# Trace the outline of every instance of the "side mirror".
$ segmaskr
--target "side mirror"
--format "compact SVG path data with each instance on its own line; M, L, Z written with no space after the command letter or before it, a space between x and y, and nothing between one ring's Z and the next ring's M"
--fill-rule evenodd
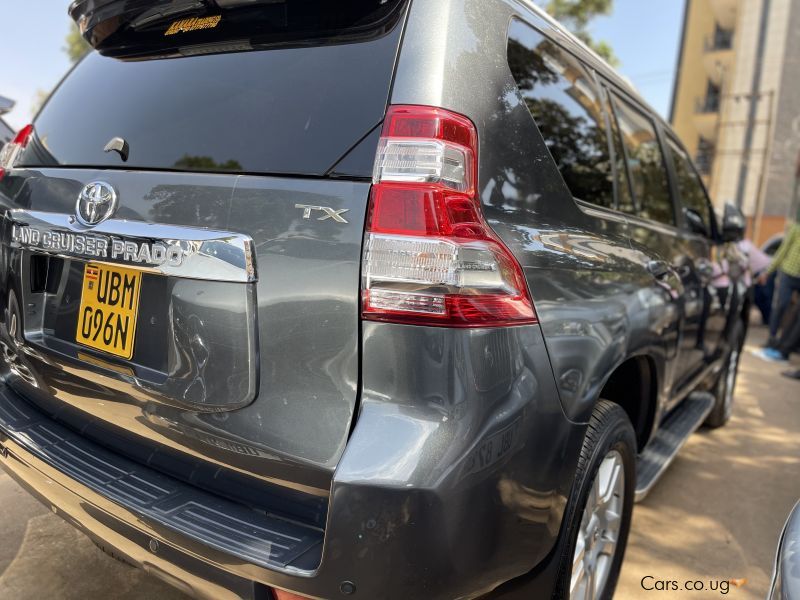
M710 237L710 232L706 224L700 214L692 208L684 207L683 212L686 223L689 228L693 233L706 237Z
M746 226L746 219L742 212L735 206L729 203L725 204L720 236L722 242L738 242L744 238Z

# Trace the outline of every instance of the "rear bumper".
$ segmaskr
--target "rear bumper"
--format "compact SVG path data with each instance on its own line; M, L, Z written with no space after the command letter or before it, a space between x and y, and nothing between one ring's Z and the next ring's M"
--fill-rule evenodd
M176 513L173 524L143 513L155 510L158 500L144 501L144 494L157 486L164 492L176 492L167 502L181 502L196 509L195 500L202 500L202 491L185 498L186 490L170 489L170 479L141 467L136 471L131 470L131 463L80 437L44 416L4 385L0 383L0 465L24 488L58 515L93 539L113 548L116 552L141 568L196 597L214 599L259 598L253 581L269 575L272 571L234 559L230 554L200 543L179 531L181 518ZM123 496L127 487L131 492L127 499Z
M157 529L138 519L136 515L85 486L63 477L59 471L43 461L21 444L7 437L5 432L0 432L0 464L20 485L58 515L93 539L112 547L131 562L196 597L206 599L232 599L253 597L253 585L247 580L240 578L204 559L199 559L186 547L186 540L180 540L171 532Z
M500 341L531 353L504 379L491 372L492 390L449 407L430 401L403 404L399 389L392 400L378 394L367 377L359 420L333 479L327 527L324 532L249 511L110 452L42 414L5 385L0 384L0 464L25 488L74 526L158 577L199 598L268 598L265 586L282 588L314 598L346 598L341 584L352 581L358 598L425 598L431 600L475 597L531 570L549 554L557 539L584 429L567 421L561 412L537 327L502 332L460 334L465 344L482 348ZM419 335L427 335L429 344L446 332L409 328L390 332L395 350L406 342L420 348ZM376 345L366 361L381 360L386 368L391 364ZM439 368L454 373L454 366L439 362ZM464 410L469 406L480 406L481 414ZM375 329L370 345L383 337ZM477 389L487 389L476 377Z

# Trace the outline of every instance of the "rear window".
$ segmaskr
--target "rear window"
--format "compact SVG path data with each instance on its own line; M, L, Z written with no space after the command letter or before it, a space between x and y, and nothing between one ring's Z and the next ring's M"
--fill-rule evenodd
M93 53L83 60L56 90L35 121L35 136L21 158L21 166L72 166L323 175L354 145L383 120L401 28L396 25L387 35L361 42L138 61L123 61ZM104 152L104 148L113 137L122 137L129 146L129 158L125 163L118 152Z
M603 109L599 90L585 68L576 59L532 28L519 21L512 21L509 32L508 59L510 70L547 146L572 194L576 198L605 207L613 207L613 178Z

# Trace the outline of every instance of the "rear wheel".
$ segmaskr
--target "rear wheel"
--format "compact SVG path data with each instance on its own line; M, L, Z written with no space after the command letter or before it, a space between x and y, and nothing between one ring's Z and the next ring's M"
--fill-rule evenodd
M575 483L568 507L566 536L569 541L561 559L557 596L578 600L611 599L616 586L629 533L635 485L635 458L636 448L635 435L627 415L621 407L601 399L592 416L581 453Z
M730 348L726 357L725 364L712 391L715 398L715 403L705 422L706 427L717 428L726 424L731 417L734 399L734 393L741 350L743 345L745 332L742 321L736 321L730 336Z

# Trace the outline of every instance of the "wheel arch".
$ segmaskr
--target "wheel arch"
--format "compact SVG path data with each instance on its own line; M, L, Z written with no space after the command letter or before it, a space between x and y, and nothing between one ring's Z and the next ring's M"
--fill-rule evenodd
M644 354L639 354L627 358L619 364L610 372L601 389L598 400L603 399L621 406L628 416L636 434L638 451L642 450L648 441L653 430L658 407L659 373L655 359L651 356Z

